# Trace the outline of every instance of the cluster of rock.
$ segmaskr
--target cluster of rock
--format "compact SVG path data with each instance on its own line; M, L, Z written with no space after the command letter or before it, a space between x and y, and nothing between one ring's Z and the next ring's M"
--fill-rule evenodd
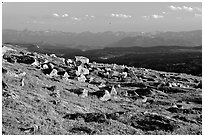
M70 79L78 81L83 83L86 82L97 86L98 90L94 92L90 92L85 89L79 89L72 91L82 97L86 97L90 95L96 96L103 101L107 101L113 99L117 99L118 92L117 92L116 88L125 87L135 87L137 88L127 90L123 93L119 93L132 99L136 99L140 98L143 102L147 101L146 96L153 94L153 89L162 90L170 90L174 89L178 87L183 90L197 87L201 86L201 82L196 79L192 77L190 80L185 78L185 75L181 74L171 73L165 73L149 70L151 69L138 68L128 67L123 65L109 64L102 64L94 62L90 63L88 58L80 56L75 56L75 59L67 59L58 57L54 54L49 55L45 55L34 53L20 51L18 54L15 49L4 46L3 49L3 59L11 63L22 63L27 64L33 66L43 72L47 76L51 78L60 78L66 81ZM9 75L15 77L22 77L21 80L22 86L24 85L24 81L23 76L26 76L25 71L20 74L15 74L11 72L4 72Z

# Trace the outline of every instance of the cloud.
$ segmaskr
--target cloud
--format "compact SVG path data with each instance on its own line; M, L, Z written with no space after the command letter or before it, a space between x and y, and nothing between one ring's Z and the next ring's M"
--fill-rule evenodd
M152 14L152 18L156 19L163 18L165 16L159 15L154 14L153 16Z
M198 11L196 12L202 12L202 9L198 7L192 7L184 6L186 5L179 7L178 5L178 7L171 5L172 6L168 6L171 10L176 11L186 11L191 12L196 11L194 12Z
M190 11L190 12L194 10L193 9L192 7L183 6L183 10Z
M142 16L142 18L147 19L151 18L149 17L151 16Z
M202 12L202 9L198 7L194 7L193 9L198 12Z
M176 7L172 5L168 7L170 8L170 9L175 11L178 10L182 10L182 8L180 7Z
M202 17L202 14L194 14L196 18L197 17Z
M66 13L62 15L56 14L58 13L53 13L52 15L56 17L59 17L64 18L70 16Z
M71 19L76 21L80 21L82 19L75 17L71 17Z
M60 17L64 17L62 18L67 17L70 16L68 14L64 14Z
M131 15L121 14L115 14L114 13L110 14L111 17L122 18L131 18L132 16Z
M28 21L25 23L32 24L45 24L45 22L43 21L34 20L32 21Z
M51 14L56 17L58 17L60 16L56 13Z
M85 17L88 18L95 18L95 16L86 14Z
M164 18L164 16L155 14L148 16L142 16L142 18L147 20L152 18L153 19L157 19Z

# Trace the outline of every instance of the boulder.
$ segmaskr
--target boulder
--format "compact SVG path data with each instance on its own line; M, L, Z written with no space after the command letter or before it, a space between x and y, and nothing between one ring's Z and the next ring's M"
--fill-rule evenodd
M39 66L40 64L35 58L35 62L34 62L30 65L35 66Z
M76 72L77 77L78 76L82 74L85 75L89 74L89 70L85 68L80 65L79 67L78 65L78 70Z
M106 90L105 89L105 94L102 96L104 97L98 98L102 101L107 101L111 99L111 97L110 93Z
M21 80L21 85L22 87L26 84L24 84L25 79L23 77Z
M18 56L17 59L17 63L31 64L35 62L35 59L33 57L26 55L22 56Z
M83 98L88 96L88 90L84 89L83 88L81 97L83 97Z
M112 86L110 94L114 96L115 95L117 95L117 92L114 86Z
M2 49L2 56L4 56L4 54L8 51L17 51L13 49L5 46L3 46Z
M152 91L148 88L139 88L141 89L136 89L135 92L140 96L151 96L152 95Z
M7 69L4 69L2 66L2 74L6 74L7 73Z
M77 61L81 61L83 64L87 63L88 64L89 63L89 59L87 57L79 56L75 56L75 60Z
M7 60L7 62L14 63L16 62L16 57L12 55L10 55L4 54L3 57L3 59Z
M84 82L87 80L86 77L82 74L81 73L80 77L76 78L79 80L77 81Z
M49 76L53 77L54 76L58 76L57 72L59 72L55 69L53 69L49 75Z

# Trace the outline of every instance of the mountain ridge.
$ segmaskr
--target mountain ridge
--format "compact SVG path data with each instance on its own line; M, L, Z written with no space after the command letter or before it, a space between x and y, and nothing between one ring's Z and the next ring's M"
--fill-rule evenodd
M3 43L23 43L27 44L30 43L41 44L60 45L64 45L71 48L75 48L83 50L100 49L106 47L123 47L140 46L145 47L161 45L170 45L191 46L198 46L202 44L202 31L200 30L189 31L175 32L154 32L150 33L136 32L113 32L109 31L97 33L88 32L76 33L71 32L51 31L32 31L26 30L22 31L10 30L2 30L2 39Z

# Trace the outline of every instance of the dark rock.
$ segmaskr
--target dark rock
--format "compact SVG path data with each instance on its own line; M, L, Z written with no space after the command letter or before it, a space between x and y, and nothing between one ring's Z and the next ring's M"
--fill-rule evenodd
M52 92L54 92L56 90L56 86L52 86L50 87L43 87L45 88Z
M81 127L75 127L70 130L70 132L76 133L81 132L87 133L87 134L91 135L96 133L97 132L87 127L79 126Z
M159 115L155 115L149 114L151 115L146 115L138 117L139 116L134 116L131 118L132 122L131 126L133 126L133 127L138 129L138 128L144 131L152 131L156 130L171 131L171 132L174 131L177 126L172 122L174 121L171 121L171 120Z
M2 73L5 74L7 73L7 70L3 68L2 69Z
M87 113L85 119L84 117L86 123L87 122L93 122L102 123L107 122L107 119L105 114L99 113Z
M150 88L143 88L139 89L136 89L135 92L140 96L151 96L152 94L152 92Z
M35 59L33 57L26 55L22 56L18 56L17 59L17 63L31 64L35 62Z
M89 95L96 96L98 97L96 98L100 98L103 97L105 95L105 91L104 90L100 90L98 91L89 93Z
M197 123L197 122L189 119L183 116L178 115L174 115L176 116L173 116L173 118L181 120L185 122L196 123Z
M69 91L74 93L75 94L79 95L83 94L83 89L79 88L80 89L70 89Z
M183 111L180 109L175 107L171 107L167 109L166 110L172 113L181 113Z
M3 89L8 88L7 84L3 81L2 82L2 87Z
M16 57L11 55L8 55L4 54L3 56L3 60L4 59L11 63L15 63L16 61Z

